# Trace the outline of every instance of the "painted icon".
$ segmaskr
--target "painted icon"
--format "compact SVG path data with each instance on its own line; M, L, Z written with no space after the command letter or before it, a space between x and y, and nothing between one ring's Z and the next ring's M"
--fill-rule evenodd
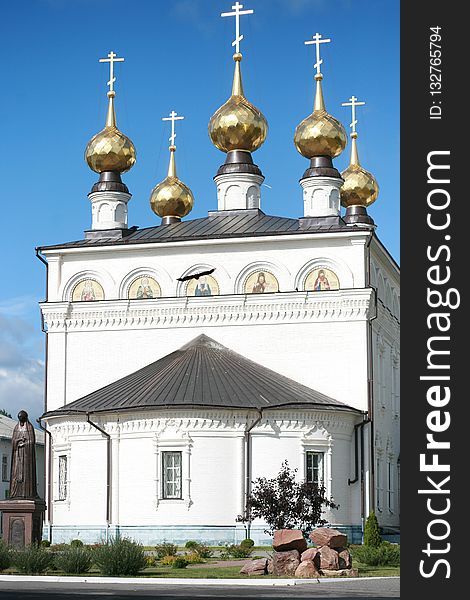
M337 275L329 269L322 267L312 270L307 276L305 280L304 289L307 291L326 291L339 289L339 281Z
M159 284L154 278L144 275L134 280L129 287L128 294L128 299L151 299L156 298L161 296L161 289Z
M275 276L271 273L267 271L256 271L247 277L245 282L244 293L255 294L274 292L279 292L279 285Z
M90 279L86 279L79 282L74 288L72 294L72 302L82 302L104 300L104 291L101 285L97 281Z

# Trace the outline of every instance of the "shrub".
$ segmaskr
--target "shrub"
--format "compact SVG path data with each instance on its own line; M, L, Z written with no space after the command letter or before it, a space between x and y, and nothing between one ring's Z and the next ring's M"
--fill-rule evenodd
M159 561L161 565L170 566L171 566L176 558L176 556L174 555L166 555L168 556L163 556Z
M49 548L51 546L51 542L48 540L42 540L41 542L41 546L47 548Z
M254 546L254 542L252 539L248 538L247 538L243 540L242 541L240 544L241 547L246 548L251 548Z
M12 562L12 555L11 551L7 545L0 538L0 572L6 570L11 566Z
M42 546L33 544L13 553L13 563L22 574L40 574L51 568L53 562L54 556L51 552L47 550Z
M364 532L364 546L377 547L381 546L382 540L380 534L379 526L377 518L374 511L371 511L366 521Z
M185 547L187 549L191 550L195 550L199 545L198 541L190 540L186 542Z
M79 539L74 539L70 541L70 546L75 547L83 547L83 541Z
M400 546L388 543L389 542L382 542L379 547L371 546L358 546L353 549L353 557L359 562L371 566L400 566Z
M155 546L156 554L158 561L167 556L175 556L177 552L177 546L171 543L165 542Z
M189 563L189 562L185 557L181 556L174 556L171 565L172 568L179 569L186 568Z
M209 547L204 544L194 541L189 541L185 544L185 548L192 551L193 553L197 553L202 559L206 559L212 557L213 551Z
M155 565L155 557L150 555L145 555L145 560L147 568L148 567L154 567Z
M68 574L78 574L88 572L92 565L92 552L88 549L83 547L81 546L68 546L64 551L56 553L54 563L56 568Z
M203 558L197 551L192 551L194 552L187 553L183 556L188 562L190 564L199 564L204 563L204 559ZM178 558L180 557L176 557L174 558Z
M230 544L225 544L225 549L221 551L221 558L226 560L231 557L236 558L247 558L251 555L252 551L252 547L248 547L240 545Z
M97 547L93 552L93 561L99 569L102 574L108 576L132 576L136 575L147 566L145 558L143 546L127 538L111 538L107 543Z

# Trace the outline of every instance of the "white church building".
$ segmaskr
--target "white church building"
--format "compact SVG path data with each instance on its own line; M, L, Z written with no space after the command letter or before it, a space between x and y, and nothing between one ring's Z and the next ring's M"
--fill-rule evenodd
M348 144L346 130L326 111L318 53L314 111L295 130L295 146L308 161L301 181L304 211L298 219L263 213L261 185L265 177L251 156L267 138L267 119L245 97L241 76L241 56L237 40L232 95L209 122L210 139L227 156L215 176L217 202L205 218L189 218L194 196L176 174L175 113L170 114L172 130L168 176L151 192L151 207L162 221L145 229L128 226L128 205L131 195L121 177L135 162L134 145L117 127L114 106L114 52L107 55L111 70L107 124L87 145L86 161L100 176L89 194L93 223L81 240L38 248L38 255L47 265L47 299L40 304L47 339L45 411L41 421L46 428L46 520L43 534L55 543L76 538L92 543L120 533L150 545L166 539L179 544L191 539L214 543L241 541L247 533L237 518L244 510L246 497L256 477L275 477L286 459L300 479L323 484L339 508L326 512L327 522L347 532L351 541L360 542L364 519L374 509L385 534L399 534L399 268L376 235L376 227L366 209L379 195L375 178L360 165L357 152L356 97L352 97L351 165L340 175L332 163ZM249 535L258 543L270 543L263 522L254 521ZM320 51L321 35L311 40Z

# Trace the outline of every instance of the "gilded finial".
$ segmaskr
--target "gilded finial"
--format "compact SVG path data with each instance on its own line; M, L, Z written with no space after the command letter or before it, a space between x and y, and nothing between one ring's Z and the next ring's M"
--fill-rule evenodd
M126 136L117 128L114 101L115 96L114 83L116 80L114 73L114 62L123 62L125 58L119 58L112 50L106 57L98 60L102 63L109 62L110 75L107 84L110 90L107 92L108 104L105 128L91 139L88 144L85 151L85 158L90 168L94 171L100 173L107 171L112 171L122 173L128 171L135 164L136 156L135 148L131 140Z
M361 166L359 160L357 146L357 142L358 134L356 128L358 122L356 116L356 106L365 106L366 102L360 101L353 94L348 102L342 103L342 106L350 106L352 115L351 124L351 153L349 166L343 171L342 176L344 183L341 189L341 203L344 207L355 206L361 206L366 207L370 205L377 199L379 191L378 185L373 175Z
M165 224L179 221L191 211L194 203L194 198L191 191L177 176L175 155L176 151L175 138L176 140L175 126L175 122L184 118L172 110L167 118L165 117L161 120L171 122L171 130L169 151L170 153L167 177L154 187L151 193L150 199L150 203L152 211L163 219Z
M320 70L324 60L320 58L320 44L332 42L330 38L322 38L322 34L316 33L311 40L304 41L304 45L316 45L316 61L314 65L316 72L315 76L316 88L313 113L306 118L297 126L294 138L295 145L300 154L310 159L314 157L323 156L333 158L339 155L345 148L347 141L347 134L342 124L326 111L322 85L323 75Z
M237 1L232 7L233 12L221 13L222 17L235 16L235 40L231 43L235 48L233 59L235 63L231 97L214 114L211 118L208 126L209 134L212 142L217 148L226 153L235 150L241 150L253 152L263 144L267 136L268 126L264 115L252 104L245 97L242 80L241 69L242 55L240 51L240 43L244 37L240 32L240 15L254 14L253 10L241 10L244 6Z

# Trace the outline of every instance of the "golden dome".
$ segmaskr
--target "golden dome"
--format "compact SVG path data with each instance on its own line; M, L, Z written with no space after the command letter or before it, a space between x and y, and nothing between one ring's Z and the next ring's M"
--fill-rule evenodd
M106 171L115 171L122 173L130 170L135 163L136 159L136 152L132 141L117 128L114 107L114 90L107 93L109 100L107 119L105 128L97 134L89 141L85 151L85 158L90 168L95 172L100 173Z
M168 173L167 177L161 182L155 186L150 195L150 203L152 211L159 216L163 218L168 217L172 217L178 220L185 216L192 210L194 202L194 198L191 191L177 176L176 172L175 155L176 148L173 144L170 148L170 159Z
M356 139L358 134L352 133L352 144L350 165L341 173L344 183L340 190L341 198L342 207L357 206L369 207L377 198L379 193L379 188L374 176L360 165L358 157Z
M237 53L233 56L235 63L234 75L231 98L219 108L211 118L208 126L209 134L213 144L219 149L226 153L233 150L242 150L253 152L259 148L265 141L268 130L268 124L263 114L245 98L242 84L240 64L242 57L241 53Z
M309 159L319 156L328 156L333 158L339 155L344 149L347 143L347 134L342 124L327 112L325 108L321 84L322 75L318 73L315 77L316 81L316 92L314 110L312 114L306 118L297 126L294 137L294 143L299 153Z

